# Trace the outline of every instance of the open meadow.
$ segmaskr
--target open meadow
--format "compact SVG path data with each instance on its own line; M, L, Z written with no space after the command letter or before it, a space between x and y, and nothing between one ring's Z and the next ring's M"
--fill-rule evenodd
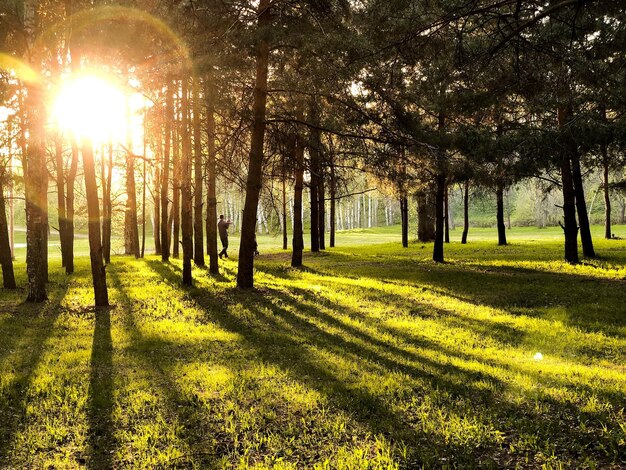
M25 291L0 290L0 468L421 468L626 468L626 240L601 240L601 227L593 227L598 258L573 266L562 262L562 229L513 229L508 232L510 246L497 247L495 230L471 229L468 245L459 244L460 230L453 231L444 265L431 262L432 245L413 242L407 250L400 247L398 227L338 233L338 247L316 255L305 252L304 269L289 267L290 253L278 249L279 238L259 236L261 256L256 259L255 291L242 291L235 288L237 237L232 237L231 259L220 262L221 276L212 278L206 269L194 268L194 288L181 287L181 262L163 263L152 254L144 259L116 256L107 270L111 308L95 310L88 257L77 258L77 273L68 277L60 271L60 260L51 247L49 301L41 305L24 304ZM18 250L16 272L20 286L26 283L23 253ZM77 255L88 254L85 239L77 239ZM615 227L616 235L626 237L626 227Z

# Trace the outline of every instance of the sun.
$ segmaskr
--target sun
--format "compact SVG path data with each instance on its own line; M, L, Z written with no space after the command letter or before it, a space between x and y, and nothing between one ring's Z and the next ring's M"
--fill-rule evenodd
M128 98L120 88L111 81L97 75L82 75L63 82L56 93L52 104L52 117L56 124L61 130L72 133L78 138L87 138L94 142L123 141L129 121L128 104Z

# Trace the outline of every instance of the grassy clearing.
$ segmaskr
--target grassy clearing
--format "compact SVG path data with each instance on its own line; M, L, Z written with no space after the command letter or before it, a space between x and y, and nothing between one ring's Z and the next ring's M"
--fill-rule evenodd
M212 279L204 269L194 269L195 287L186 291L180 287L180 263L163 264L155 257L139 260L117 257L108 269L112 309L94 313L87 260L78 262L76 276L64 277L56 260L51 263L51 301L39 307L21 304L24 293L0 292L0 467L267 468L413 468L418 467L623 468L626 464L626 284L626 241L596 241L602 259L574 267L561 263L561 239L530 231L506 247L495 247L491 232L484 230L484 241L446 246L447 264L430 263L431 245L414 244L408 249L398 248L394 229L341 234L340 248L305 258L306 269L294 271L271 238L260 237L262 255L257 261L257 291L244 293L234 288L235 259L222 263L222 275ZM364 245L369 239L384 244Z

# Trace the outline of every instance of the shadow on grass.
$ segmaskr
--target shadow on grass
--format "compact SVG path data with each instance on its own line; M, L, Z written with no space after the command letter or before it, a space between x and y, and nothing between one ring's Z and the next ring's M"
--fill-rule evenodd
M373 433L391 438L395 442L440 441L440 436L418 430L384 398L373 393L352 378L340 378L331 363L321 359L314 351L321 351L356 365L360 371L367 371L372 375L393 371L404 373L431 388L441 387L459 393L466 393L476 398L483 396L481 401L491 402L490 390L474 388L471 384L480 374L460 369L451 364L442 364L428 357L396 348L313 308L303 304L289 295L275 291L263 294L255 291L243 292L233 289L227 293L234 301L243 305L250 315L243 319L230 312L229 307L211 294L200 289L193 289L192 297L205 313L207 320L216 323L225 330L241 335L260 361L275 364L288 374L291 379L323 394L333 406L346 412L354 419L367 427ZM472 450L454 442L445 444L445 451L457 456L460 460L469 459ZM161 276L170 280L178 278L178 273L168 266L148 261L148 265ZM420 454L411 456L413 465L421 464L434 457L422 448ZM314 319L320 320L328 327L339 329L337 335L314 323ZM453 375L464 378L458 382L445 379ZM427 343L424 348L435 348L435 344Z
M113 410L113 362L112 358L113 350L111 331L111 320L109 308L95 309L95 321L90 366L90 378L88 408L89 442L91 454L87 467L95 469L106 469L113 468L114 441L112 416Z
M11 324L1 328L5 336L2 340L0 352L0 363L4 362L6 367L10 367L10 371L0 371L4 375L10 373L14 374L13 380L2 390L2 400L0 400L0 468L5 463L10 467L9 462L13 441L19 430L27 426L28 389L34 377L36 369L46 349L47 340L54 334L56 321L60 313L60 303L64 297L68 287L67 282L61 284L59 288L49 290L49 300L41 304L34 304L22 303L16 306L13 314L6 320ZM7 330L12 332L7 335Z

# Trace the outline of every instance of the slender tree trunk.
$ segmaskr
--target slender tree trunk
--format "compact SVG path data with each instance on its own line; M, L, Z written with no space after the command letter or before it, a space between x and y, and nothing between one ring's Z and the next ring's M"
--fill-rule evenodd
M466 180L464 186L463 198L464 210L464 226L461 241L462 245L467 243L467 239L469 227L469 180Z
M433 261L444 263L444 220L446 179L445 173L438 173L436 177L436 190L435 213L435 234L433 252Z
M83 138L82 145L82 149L88 216L88 225L91 267L94 288L95 304L97 307L104 306L108 306L108 294L106 280L106 273L103 261L100 227L100 215L93 150L91 142Z
M320 252L319 219L319 199L320 161L320 131L316 128L311 128L309 138L310 178L310 201L311 221L310 225L311 239L311 252ZM314 100L311 100L309 111L310 115L309 119L313 126L319 126L319 110Z
M192 268L191 261L193 257L193 204L191 188L192 166L191 143L191 138L189 122L188 89L188 81L184 77L182 81L181 104L181 113L182 117L181 126L182 151L181 164L181 221L183 260L182 283L187 286L192 286Z
M146 175L146 160L147 138L146 134L147 132L145 119L147 118L144 114L144 126L143 149L142 174L142 229L141 242L140 257L144 259L145 253L146 231L146 192L147 186Z
M203 170L204 164L202 152L200 117L200 93L199 89L200 85L198 77L194 77L192 82L193 104L193 123L194 145L194 191L193 195L195 204L194 207L194 220L193 224L194 232L194 262L196 266L205 266L204 251L203 216Z
M612 239L611 218L611 207L609 181L609 172L610 168L609 163L608 153L606 145L602 144L601 147L601 151L603 167L603 188L605 208L605 239Z
M125 239L125 254L135 255L136 259L140 257L139 235L138 228L137 205L135 174L135 157L132 153L132 136L129 129L127 132L127 140L126 145L128 149L127 154L126 189L127 197L125 211L125 227L124 231ZM130 121L130 106L127 101L127 117L129 123Z
M281 177L282 181L282 224L283 246L283 250L288 250L288 241L287 218L287 211L286 176L286 166L285 157L283 154L282 163L282 173Z
M14 274L12 257L12 253L10 245L9 228L6 215L6 207L4 191L4 182L5 176L4 171L0 171L0 254L0 264L2 268L3 280L3 287L7 289L13 289L17 288Z
M241 236L237 278L237 287L242 288L252 288L254 284L253 276L255 245L255 230L257 211L262 180L263 149L266 124L265 120L270 46L267 31L271 25L270 6L270 0L260 0L258 8L258 31L266 31L259 40L256 58L256 75L253 102L253 123L246 190L245 202L241 227Z
M208 153L207 170L207 216L206 220L207 244L207 253L209 257L209 270L211 274L219 274L218 260L217 237L217 208L216 185L216 150L215 146L216 138L215 107L215 86L213 82L213 77L209 76L207 80L206 95L207 123L207 149Z
M67 223L66 210L65 187L65 180L64 176L65 172L63 157L63 144L62 135L59 131L55 136L55 146L56 172L56 184L57 194L58 214L59 236L61 249L62 267L66 267L67 251Z
M166 94L166 99L165 112L163 161L161 181L161 202L161 258L163 262L168 262L170 254L170 227L168 215L170 168L171 134L171 124L173 117L173 108L172 85L171 80L167 83Z
M402 246L407 249L409 245L408 240L408 218L409 214L408 209L408 199L406 195L400 197L401 222L402 238Z
M444 238L445 243L450 243L450 236L449 234L450 228L449 213L450 215L449 204L449 185L446 183L444 203L445 219L445 240Z
M563 142L561 159L561 175L563 198L563 203L564 223L562 226L565 238L565 261L574 264L579 262L577 242L578 230L576 219L575 195L570 156L572 149L569 136L562 136ZM557 116L559 127L563 133L571 117L571 111L568 106L560 106L557 111Z
M15 260L14 232L14 194L13 171L13 156L11 152L11 148L12 144L9 137L9 144L8 142L9 150L9 177L8 181L9 187L9 229L10 247L11 259Z
M161 183L161 175L163 158L161 132L159 128L156 141L156 160L153 172L154 176L153 199L153 231L155 251L155 255L162 255L161 240L161 229L160 225L161 219L160 207L161 201L160 193Z
M502 184L498 181L496 189L497 211L497 223L498 241L498 245L507 245L506 232L506 228L504 220L504 209L503 188Z
M172 188L173 192L172 203L172 212L171 216L172 220L172 256L179 259L180 253L179 249L180 241L180 215L181 209L180 205L181 175L180 150L179 141L181 136L180 129L180 124L178 107L174 102L174 115L172 132L173 166L173 173ZM175 81L176 92L175 101L178 94L178 81Z
M105 264L111 264L111 246L112 212L111 190L113 162L113 146L112 142L109 142L108 147L108 163L106 166L106 176L104 169L104 154L102 161L103 202L102 233L102 242L103 256Z
M295 156L295 164L294 204L293 208L294 218L292 248L293 248L291 266L298 267L302 266L303 251L304 247L303 232L302 207L303 195L304 155L304 146L301 137L298 135L296 139ZM298 117L301 121L301 112Z
M577 150L573 144L570 155L575 196L575 200L580 230L581 241L584 257L595 258L595 251L593 246L593 242L590 229L590 225L585 198L579 154Z
M47 175L45 151L43 90L35 86L28 86L27 91L26 108L28 112L28 141L27 156L28 160L25 166L26 224L27 228L27 250L28 302L42 302L47 299L45 283L47 276L46 270L47 240Z
M66 273L70 274L74 272L74 235L75 195L75 185L78 168L79 152L78 144L75 136L72 136L71 162L69 171L67 176L66 183L67 192L66 197L66 201L67 207L66 211L67 223L67 239L66 244L67 248L66 269Z
M335 247L336 225L336 178L335 169L334 156L331 155L330 166L330 235L329 246L333 248Z
M320 165L320 175L318 189L318 207L319 227L318 225L319 233L319 244L320 250L326 250L325 237L326 224L325 205L325 191L324 170Z

